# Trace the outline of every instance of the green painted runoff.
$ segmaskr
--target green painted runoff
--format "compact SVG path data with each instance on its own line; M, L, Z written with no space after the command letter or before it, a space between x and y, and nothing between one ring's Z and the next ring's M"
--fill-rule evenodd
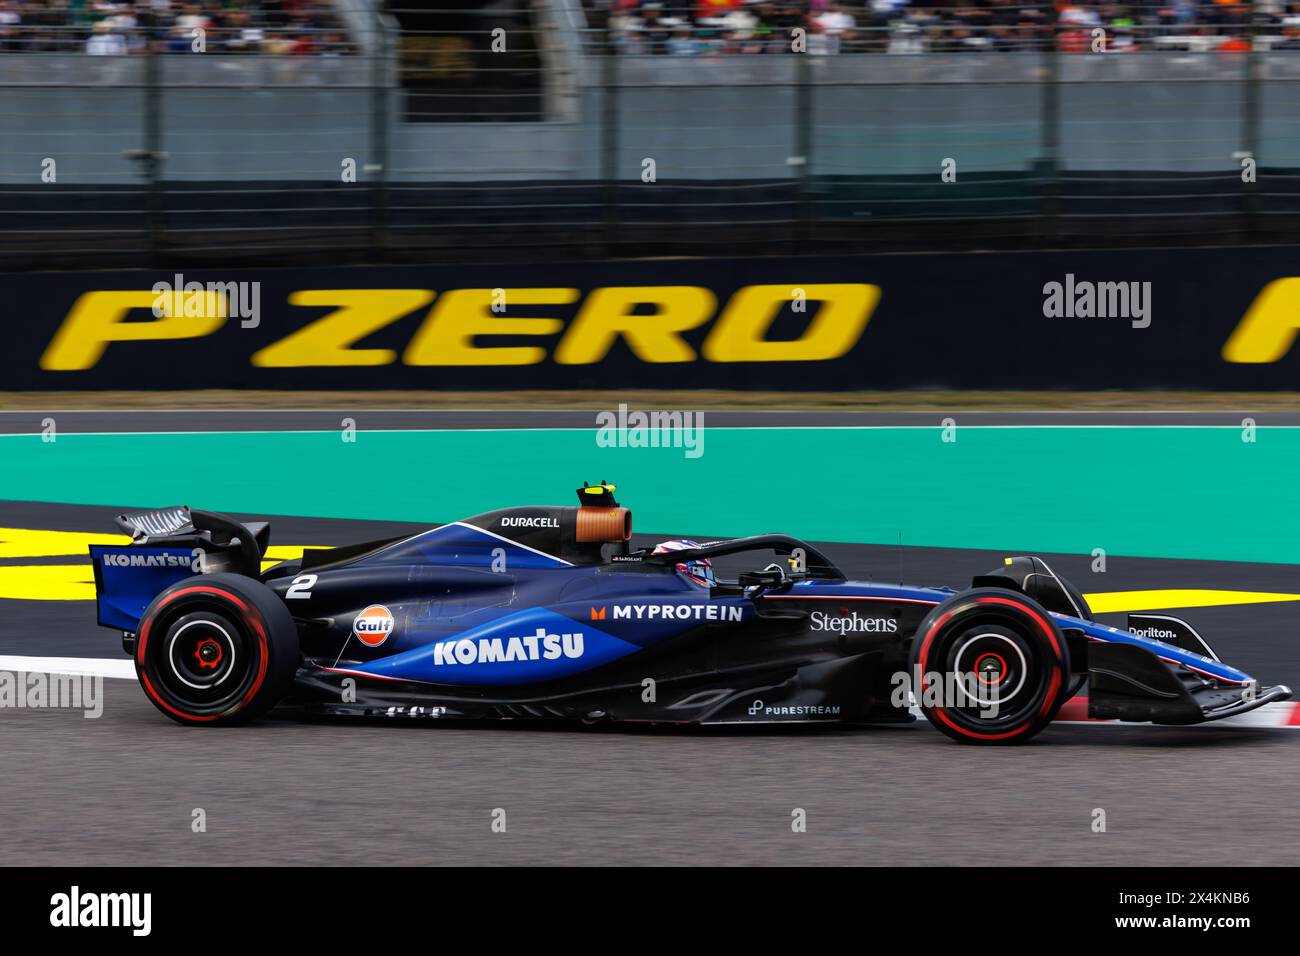
M51 443L36 435L0 436L0 499L149 508L181 504L221 511L438 523L513 504L575 504L573 490L584 480L616 482L619 502L633 508L636 531L717 537L781 531L815 541L903 544L1027 552L1089 553L1098 547L1113 555L1300 563L1300 428L1260 428L1254 442L1243 441L1241 429L1201 427L959 427L949 443L940 428L706 428L699 458L680 448L598 447L595 429L359 431L350 443L338 432L235 432L107 435L61 434Z

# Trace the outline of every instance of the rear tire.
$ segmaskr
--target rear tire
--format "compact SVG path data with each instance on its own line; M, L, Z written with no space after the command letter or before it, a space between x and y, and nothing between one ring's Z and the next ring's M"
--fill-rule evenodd
M159 710L177 722L189 725L216 726L244 723L266 712L290 691L300 659L296 624L280 599L264 584L240 575L219 573L188 578L162 591L145 611L136 643L135 662L137 676L147 697Z
M1009 744L1027 741L1051 722L1068 696L1071 682L1069 651L1061 632L1048 612L1026 595L998 588L976 588L954 596L930 612L918 630L911 651L912 674L928 682L933 674L941 680L939 693L925 693L925 684L914 689L919 707L934 726L953 739L971 744Z

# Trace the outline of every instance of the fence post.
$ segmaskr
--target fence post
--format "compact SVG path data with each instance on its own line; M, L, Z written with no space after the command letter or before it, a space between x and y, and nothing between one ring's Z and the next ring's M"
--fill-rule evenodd
M372 154L368 172L373 178L371 192L371 247L373 256L380 261L387 261L390 245L388 180L389 172L390 91L387 85L390 55L389 35L386 25L386 0L381 0L374 14L373 22L377 37L371 45L372 67L371 75L372 89L370 117L370 137Z
M162 159L162 58L158 52L159 35L156 17L151 10L142 18L146 28L146 44L143 116L143 148L141 157L146 183L146 200L145 209L148 220L149 257L154 268L161 268L163 264L165 241L164 217L161 169Z
M1040 143L1041 154L1040 173L1042 178L1041 211L1045 236L1055 240L1060 236L1060 107L1059 18L1052 8L1052 20L1048 34L1049 47L1044 58Z
M604 220L604 250L606 255L613 255L619 239L618 202L618 156L620 141L618 124L620 119L618 86L619 72L611 23L612 17L606 16L600 44L601 80L602 92L600 142L601 155L600 164L602 185Z
M1245 217L1244 230L1246 239L1257 236L1260 226L1260 198L1257 181L1259 173L1259 132L1261 91L1259 87L1260 59L1256 47L1257 37L1257 2L1251 0L1248 14L1247 37L1249 48L1246 53L1243 101L1242 158L1251 157L1254 163L1253 175L1248 179L1242 176Z
M796 203L793 253L798 254L811 236L813 219L810 175L813 143L812 137L813 91L811 68L811 52L807 49L805 36L801 51L796 53L796 63L795 130L795 155L792 159L796 165Z

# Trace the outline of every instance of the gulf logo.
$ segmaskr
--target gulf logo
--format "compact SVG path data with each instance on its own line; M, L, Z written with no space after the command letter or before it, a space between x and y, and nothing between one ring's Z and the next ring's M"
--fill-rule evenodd
M362 643L370 647L378 647L386 641L394 627L394 619L389 609L382 605L372 605L367 607L358 614L353 625L353 633Z

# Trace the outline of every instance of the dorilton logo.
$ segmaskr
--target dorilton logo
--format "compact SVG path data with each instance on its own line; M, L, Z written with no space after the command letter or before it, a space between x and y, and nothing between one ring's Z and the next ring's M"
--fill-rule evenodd
M134 936L149 936L151 929L151 893L82 893L77 885L73 885L68 893L56 893L51 898L50 924L54 927L66 928L89 927L130 927Z
M896 633L898 628L897 619L880 617L865 617L853 612L848 616L835 616L818 611L811 614L810 619L813 631L830 631L843 635L850 633Z
M534 634L522 637L463 639L434 644L434 662L435 666L483 663L500 663L559 659L565 657L572 659L582 658L584 650L584 638L582 633L551 634L539 627Z
M1177 634L1173 631L1153 626L1151 627L1132 629L1131 633L1139 636L1157 640L1166 641L1177 638Z
M536 517L505 517L501 519L500 528L559 528L558 518L542 516Z
M655 620L738 621L742 620L743 609L738 606L703 604L664 604L662 605L616 605L613 609L613 615L615 619Z

